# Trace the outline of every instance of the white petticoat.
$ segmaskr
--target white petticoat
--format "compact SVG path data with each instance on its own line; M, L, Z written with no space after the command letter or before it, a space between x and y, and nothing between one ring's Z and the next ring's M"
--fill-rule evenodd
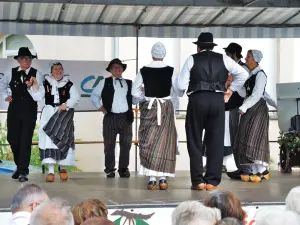
M52 116L58 109L58 107L53 107L49 105L46 105L43 109L40 120L39 129L39 146L40 150L47 149L58 149L57 147L47 135L44 131L43 128L45 126ZM66 159L62 160L56 160L52 158L46 158L42 160L42 164L55 164L67 166L68 165L74 165L75 163L75 150L71 148L70 148L67 155Z

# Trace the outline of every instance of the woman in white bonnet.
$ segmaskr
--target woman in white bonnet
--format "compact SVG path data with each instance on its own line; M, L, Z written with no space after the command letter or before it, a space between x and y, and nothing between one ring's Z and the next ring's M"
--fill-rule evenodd
M133 84L132 91L132 96L140 100L140 121L139 132L140 168L140 175L149 176L149 181L147 188L150 190L156 190L156 186L157 178L159 178L159 187L162 191L168 188L167 177L174 177L175 175L177 139L174 114L174 107L171 100L173 96L178 97L177 91L174 88L173 83L175 82L176 74L173 67L168 66L163 63L163 60L166 54L165 46L161 43L156 43L152 48L152 57L153 61L148 65L140 69ZM184 94L180 92L181 96Z
M250 71L250 76L244 85L246 93L246 98L239 110L241 117L239 126L233 149L233 150L238 156L239 164L250 165L252 172L251 174L247 174L241 175L241 179L246 182L252 182L256 183L265 180L270 179L270 174L267 168L270 156L269 143L269 120L268 107L266 101L263 96L264 96L265 89L267 82L267 77L265 73L259 65L263 57L262 51L257 50L249 50L246 57L246 62Z
M79 102L80 96L75 86L64 74L63 66L60 62L56 62L51 65L51 75L45 77L43 93L40 100L45 99L45 106L42 111L40 122L39 137L39 141L40 157L43 165L48 165L48 173L46 177L46 182L55 182L54 168L55 164L59 165L59 178L64 181L68 179L67 168L65 166L74 165L75 161L75 151L74 124L73 120L74 116L74 108ZM34 88L38 90L38 87Z

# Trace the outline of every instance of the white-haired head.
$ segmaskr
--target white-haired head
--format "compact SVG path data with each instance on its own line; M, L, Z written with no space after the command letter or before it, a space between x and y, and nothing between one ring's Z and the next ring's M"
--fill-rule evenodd
M294 212L286 210L270 208L266 209L259 210L256 216L256 225L300 225L300 219L299 215Z
M154 44L151 51L152 57L154 59L164 59L166 55L166 49L164 45L160 42L159 42L155 44Z
M185 201L176 207L172 214L172 225L212 225L216 223L217 221L221 219L221 213L219 209L215 208L210 208L205 206L201 203L196 201Z
M294 187L296 188L291 189L287 196L285 200L286 205L286 209L289 210L293 211L299 214L300 216L300 186Z
M23 183L13 196L11 208L12 213L24 211L22 212L32 212L33 209L40 204L45 201L48 200L48 196L46 192L43 188L36 184L32 183Z
M74 221L73 216L71 212L71 208L65 201L58 199L53 199L45 202L36 208L33 212L31 216L30 223L30 225L74 225Z

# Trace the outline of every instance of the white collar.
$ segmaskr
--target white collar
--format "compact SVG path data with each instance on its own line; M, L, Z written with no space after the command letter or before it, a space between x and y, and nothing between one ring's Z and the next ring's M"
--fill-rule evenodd
M31 213L27 212L18 212L14 213L10 219L10 224L17 225L21 224L19 225L29 224L31 215Z
M31 68L30 66L26 71L25 69L25 74L26 72L27 76ZM19 65L18 71L22 71L21 67Z
M152 61L151 63L147 65L147 67L154 68L162 68L168 66L162 61Z
M255 74L261 70L263 69L258 65L258 66L251 71L251 75Z

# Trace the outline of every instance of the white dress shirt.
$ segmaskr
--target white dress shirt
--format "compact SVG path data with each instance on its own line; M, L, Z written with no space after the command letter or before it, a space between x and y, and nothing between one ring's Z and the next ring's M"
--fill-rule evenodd
M11 90L9 86L12 76L11 71L10 72L4 75L0 80L0 95L5 99L10 96L11 96ZM29 94L31 95L34 101L38 101L39 95L40 94L34 91L33 90L31 86L28 90ZM43 76L41 72L37 71L36 76L37 81L39 85L39 86L43 88ZM24 72L28 75L29 71L30 71L31 67ZM19 66L18 71L21 71L21 69ZM21 75L21 79L23 83L23 78Z
M263 95L263 97L267 103L268 104L276 109L277 109L277 105L276 103L269 94L265 91ZM242 89L241 89L237 91L240 96L244 98L245 98L246 94L246 91L244 86L243 85ZM249 77L251 76L250 73L250 71L247 66L243 65L241 66L249 73Z
M231 91L236 91L239 89L241 89L249 75L247 71L233 60L233 59L225 55L223 55L223 61L225 66L229 73L233 75L234 79L230 86ZM193 56L190 56L186 61L182 69L180 74L177 79L177 88L182 91L188 89L190 80L190 72L194 64L194 60ZM190 94L192 93L188 93L186 94Z
M30 221L31 213L27 212L17 212L15 213L14 213L10 219L9 224L10 225L29 225Z
M244 113L246 113L246 111L257 103L260 99L264 97L264 91L266 86L267 80L267 78L264 72L260 71L261 70L262 70L260 66L257 66L255 69L250 72L250 74L249 78L253 75L257 73L255 81L255 85L253 90L251 96L247 97L244 102L242 106L238 109ZM259 71L261 72L258 72Z
M127 83L125 79L121 77L118 81L114 76L113 79L114 94L111 112L116 113L123 113L128 111L128 105L126 95L127 97L128 88ZM94 106L98 109L99 109L103 106L101 94L104 87L105 81L105 79L102 79L94 89L91 95L91 100ZM132 99L133 103L133 104L137 104L138 101L134 98ZM121 81L122 85L121 87L120 81Z

